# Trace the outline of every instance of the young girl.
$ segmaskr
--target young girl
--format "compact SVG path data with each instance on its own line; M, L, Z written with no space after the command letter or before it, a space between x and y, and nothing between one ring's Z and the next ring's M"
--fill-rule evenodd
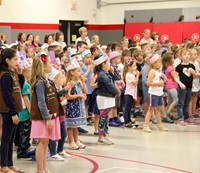
M92 109L94 116L94 135L98 135L99 134L98 131L98 127L100 116L99 116L100 114L97 104L96 100L98 88L98 84L97 81L98 75L96 71L94 71L93 75L92 75L90 84L92 89L93 89L92 94Z
M143 127L143 131L146 132L151 133L151 129L149 127L149 122L151 118L155 111L155 115L157 120L157 126L159 130L164 131L168 131L168 129L164 126L162 125L161 120L161 116L160 114L161 110L161 106L163 105L162 101L163 97L163 91L164 83L166 79L166 77L161 71L161 65L162 67L160 55L156 54L149 59L149 68L147 72L148 74L147 84L149 87L148 92L150 95L150 102L149 108L145 117L145 123Z
M70 82L74 82L75 84L74 86L69 93L68 99L68 103L66 106L66 122L67 130L68 134L69 144L68 148L72 150L84 149L86 146L79 141L78 136L78 127L82 126L87 124L85 113L85 103L87 91L87 87L84 81L82 80L81 75L81 70L80 66L76 60L77 59L72 59L70 63L67 68L68 73L67 74L67 83Z
M188 108L191 97L192 91L193 78L194 78L196 71L195 72L195 67L193 64L189 63L190 53L188 49L182 49L180 53L182 60L182 61L176 68L177 73L178 71L180 81L185 85L185 89L178 87L178 104L177 108L178 114L178 123L180 123L182 125L186 125L186 124L191 122L190 118L189 117Z
M115 98L118 94L119 96L119 92L113 83L112 79L108 72L110 69L110 65L108 57L109 56L103 55L102 56L95 60L94 62L95 68L96 73L97 71L98 76L97 80L98 84L97 100L97 104L100 111L99 131L99 136L98 143L103 144L105 144L110 145L115 143L107 136L108 132L109 113L111 108L115 106Z
M167 92L168 96L168 105L167 114L166 112L168 119L170 116L173 120L173 117L171 116L170 115L171 112L177 104L178 102L178 96L177 89L179 84L180 88L184 90L185 89L185 85L180 81L173 65L174 63L174 57L173 53L167 52L169 53L164 54L163 58L162 59L162 63L165 69L165 74L167 78L165 88Z
M198 113L199 114L196 110L197 101L198 97L198 92L200 88L199 81L199 76L195 76L195 78L193 80L192 90L192 94L191 99L189 105L189 115L192 115L190 116L195 118L198 117ZM190 63L194 65L195 67L196 73L199 73L200 69L199 62L197 60L198 57L197 52L195 49L191 49L190 52Z
M31 79L30 81L32 94L31 117L32 122L31 133L31 138L38 138L38 144L36 149L36 153L37 173L50 173L47 166L47 152L49 141L49 139L55 140L60 139L60 129L59 116L62 116L64 113L60 103L59 97L58 97L54 83L48 77L48 73L52 72L52 64L49 56L43 53L35 57L34 56L32 67Z
M58 140L58 146L56 143L57 143L55 140L50 140L49 148L51 157L48 158L48 160L57 161L64 161L65 159L70 157L70 155L66 153L63 149L64 149L64 145L65 139L67 135L65 121L65 116L63 113L63 115L59 117L60 121L60 128L61 134L61 138L62 139ZM55 69L54 67L52 71L50 74L50 76L53 80L55 84L55 86L57 90L61 103L61 104L63 108L66 106L67 102L66 98L67 96L67 90L69 90L71 84L68 85L64 88L62 88L64 81L63 82L64 76L64 70L63 72Z
M125 127L126 127L130 128L134 126L133 125L131 121L131 119L130 112L133 105L133 99L136 100L137 100L137 87L139 76L139 71L137 71L136 61L134 61L131 57L126 64L124 70L124 78L126 82L125 95L125 107L123 116L124 116L125 123Z
M23 173L24 171L14 166L13 165L13 142L14 136L16 129L17 126L15 125L19 123L18 115L17 114L23 110L22 97L21 93L21 89L23 86L24 82L24 78L22 74L22 69L18 66L17 61L18 63L18 58L15 50L10 48L5 48L7 49L2 50L0 56L0 112L2 116L3 122L2 128L1 151L1 172L11 173L18 172Z

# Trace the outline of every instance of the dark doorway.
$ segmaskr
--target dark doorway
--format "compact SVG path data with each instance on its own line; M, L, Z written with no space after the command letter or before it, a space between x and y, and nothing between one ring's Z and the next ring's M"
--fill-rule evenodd
M72 43L75 43L76 38L78 38L80 36L78 32L78 29L84 25L84 21L73 21L59 20L59 30L63 32L64 36L64 40L68 46L69 45Z

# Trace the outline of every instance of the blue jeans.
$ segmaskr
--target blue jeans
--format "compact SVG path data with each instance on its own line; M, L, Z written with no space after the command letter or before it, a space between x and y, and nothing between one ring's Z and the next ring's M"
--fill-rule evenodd
M133 97L130 95L125 95L125 107L123 117L124 115L125 124L127 124L131 122L131 119L130 112L133 105Z
M65 139L67 135L65 121L64 122L60 122L61 134L61 139L59 140L58 141L57 151L56 148L56 140L50 140L49 146L50 154L51 156L63 151L63 150Z
M179 86L178 91L178 103L177 107L178 117L179 119L184 117L184 121L185 120L189 118L188 108L191 96L192 93L191 88L187 88L184 90L182 90Z

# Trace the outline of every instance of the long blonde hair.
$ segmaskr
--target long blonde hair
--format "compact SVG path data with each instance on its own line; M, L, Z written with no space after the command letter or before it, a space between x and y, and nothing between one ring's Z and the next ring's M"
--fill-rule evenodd
M31 72L31 77L30 82L31 88L31 92L35 91L34 90L35 85L39 79L44 78L45 78L45 74L43 64L44 64L41 59L40 55L36 56L33 59L32 67Z

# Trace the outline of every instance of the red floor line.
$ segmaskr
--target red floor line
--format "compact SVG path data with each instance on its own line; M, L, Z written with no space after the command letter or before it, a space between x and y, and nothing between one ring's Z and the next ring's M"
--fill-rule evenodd
M137 163L141 164L148 165L152 166L157 167L168 169L175 170L173 171L178 171L184 173L192 173L192 172L179 169L166 166L154 164L145 162L138 161L126 159L121 158L117 158L108 156L97 155L93 154L79 153L75 153L75 155L77 156L84 155L97 157L109 159L124 161ZM70 153L70 154L74 154L74 153Z
M66 152L69 153L71 155L73 155L84 159L90 162L91 164L92 162L93 168L89 173L93 173L97 172L97 171L99 167L98 163L91 159L80 155L76 153Z

